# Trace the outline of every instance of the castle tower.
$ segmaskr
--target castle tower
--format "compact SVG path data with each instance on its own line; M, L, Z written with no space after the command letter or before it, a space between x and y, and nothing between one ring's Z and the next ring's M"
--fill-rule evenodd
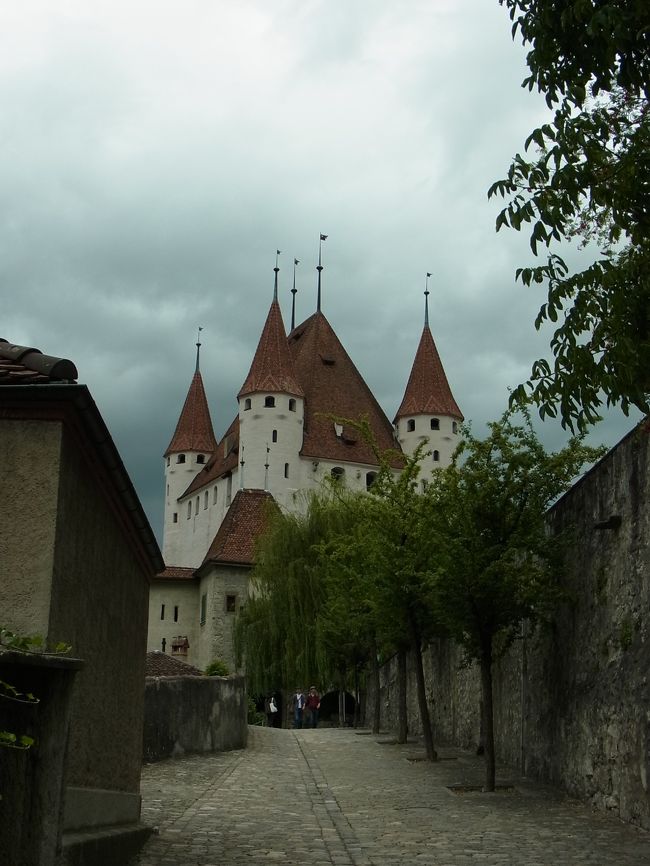
M430 452L421 462L421 479L425 480L434 468L449 465L458 440L458 424L463 421L463 416L453 396L429 327L428 310L428 286L425 291L425 323L404 396L394 420L398 440L405 453L412 454L420 443L427 440L426 451Z
M211 455L217 447L199 365L200 342L197 342L196 368L174 433L170 443L164 454L165 464L165 482L166 486L163 543L163 557L167 565L178 565L181 518L177 500L184 492L198 473L203 470Z
M238 394L239 410L239 486L248 489L269 490L281 503L288 492L299 487L299 454L303 444L304 393L296 377L277 296L278 268L276 262L273 300L248 375Z

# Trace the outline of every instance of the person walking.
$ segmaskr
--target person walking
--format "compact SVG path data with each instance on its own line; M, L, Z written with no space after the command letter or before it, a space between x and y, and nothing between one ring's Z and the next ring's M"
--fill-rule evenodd
M266 702L266 707L267 723L268 727L275 727L277 718L278 708L275 699L275 697L272 693Z
M293 708L293 726L296 730L302 728L304 708L305 708L305 697L301 689L297 688L293 696L292 702Z
M320 696L315 686L311 686L308 693L306 701L306 707L309 711L310 715L310 725L313 729L317 727L319 718L320 700Z

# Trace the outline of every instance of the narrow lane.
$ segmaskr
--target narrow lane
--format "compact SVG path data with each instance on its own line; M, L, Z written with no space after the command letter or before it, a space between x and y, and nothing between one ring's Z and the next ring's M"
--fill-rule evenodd
M405 866L409 864L452 866L507 864L514 866L604 866L648 866L650 862L650 833L631 827L565 797L553 789L501 774L510 789L490 795L466 790L482 781L482 763L471 755L454 750L441 750L442 760L434 765L424 762L418 745L397 746L385 738L336 729L292 731L251 727L248 748L244 751L179 759L148 766L143 770L143 821L159 828L140 855L140 866L255 866L277 862L294 866ZM461 785L460 793L449 789Z

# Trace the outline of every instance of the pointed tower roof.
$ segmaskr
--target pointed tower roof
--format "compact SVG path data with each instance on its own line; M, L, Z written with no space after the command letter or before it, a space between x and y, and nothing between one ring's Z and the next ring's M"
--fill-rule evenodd
M256 392L287 393L300 397L305 396L296 376L279 305L276 296L274 296L251 367L244 383L238 394L238 398Z
M376 458L371 448L354 429L344 426L337 432L332 416L358 421L362 416L367 418L380 451L397 448L390 422L342 345L332 327L322 312L317 312L295 328L289 336L289 343L294 359L296 373L305 393L304 439L301 455L310 458L376 464ZM395 461L396 466L402 465Z
M187 396L171 441L164 455L166 457L171 454L186 451L193 451L211 453L215 451L217 446L201 375L197 363L197 367L190 385Z
M426 319L425 324L402 402L395 416L395 421L407 415L444 415L463 421L463 416L452 394L436 347Z

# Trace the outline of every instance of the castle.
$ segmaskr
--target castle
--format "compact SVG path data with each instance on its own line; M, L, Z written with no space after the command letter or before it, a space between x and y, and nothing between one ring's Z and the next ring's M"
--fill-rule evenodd
M283 509L300 509L305 499L298 492L318 489L326 476L334 476L353 491L369 489L378 470L372 449L353 428L332 419L368 419L379 449L396 449L410 455L424 439L429 443L422 461L423 478L436 466L448 465L457 442L458 424L464 419L451 391L428 322L428 293L426 289L424 326L402 401L391 424L321 310L321 269L319 257L317 312L296 326L294 285L290 332L287 336L278 300L278 268L276 263L273 298L248 375L237 395L238 412L219 442L215 437L199 364L200 342L197 346L196 368L174 433L165 454L165 494L163 555L166 567L153 581L150 594L148 649L165 651L203 669L215 658L223 659L234 672L232 637L236 613L248 596L248 577L254 562L255 540L264 529L267 503L273 499Z

